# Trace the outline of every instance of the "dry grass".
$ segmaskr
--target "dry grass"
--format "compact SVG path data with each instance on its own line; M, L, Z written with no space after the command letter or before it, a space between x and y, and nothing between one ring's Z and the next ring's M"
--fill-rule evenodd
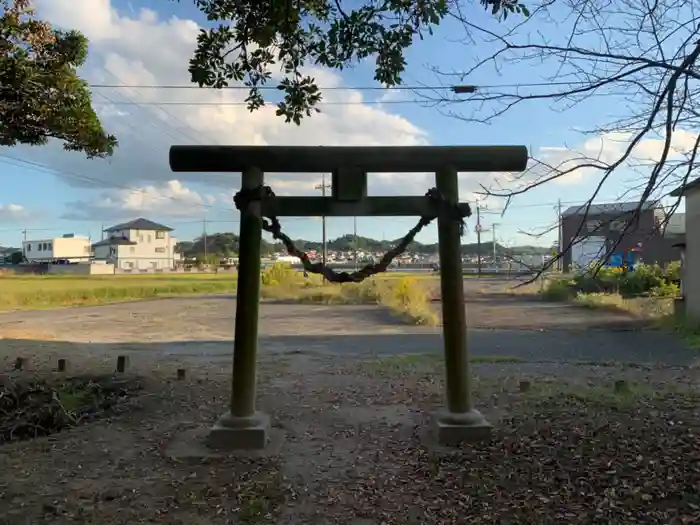
M439 317L431 303L431 289L429 280L406 276L400 278L381 276L371 278L361 283L327 284L318 276L313 275L305 278L303 274L283 265L276 265L263 272L261 294L263 299L292 301L301 303L322 304L377 304L387 307L390 311L411 324L432 325L439 325Z
M0 311L95 305L135 300L193 294L206 294L236 292L236 276L232 274L200 274L132 276L48 276L1 274L0 279ZM378 304L386 307L405 321L416 324L435 325L439 323L439 317L432 307L430 299L431 280L412 276L390 277L376 277L359 284L326 285L319 276L313 275L305 278L302 273L282 265L275 265L262 272L261 298L271 300L285 300L303 303L326 304Z
M673 298L665 297L649 297L625 298L619 294L615 293L580 293L575 296L573 302L578 305L590 308L606 308L626 312L646 319L657 320L673 314Z

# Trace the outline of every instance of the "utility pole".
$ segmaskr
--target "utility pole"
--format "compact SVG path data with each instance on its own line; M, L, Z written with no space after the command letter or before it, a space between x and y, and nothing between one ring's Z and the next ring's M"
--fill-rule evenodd
M101 241L104 240L104 224L102 221L100 230L101 234Z
M207 244L208 246L207 227L207 221L205 217L203 220L203 241L204 255L205 263L208 256L208 249Z
M561 199L558 199L557 211L558 219L558 242L557 253L559 256L557 263L557 268L559 272L563 272L563 260L561 256L562 251L563 237L562 209Z
M479 278L482 274L482 265L481 242L481 235L482 227L480 221L480 205L478 200L476 204L477 220L476 228L477 238L477 262L478 266L477 271Z
M356 272L358 268L357 261L358 244L357 229L357 218L355 215L353 218L354 246L353 244L353 257L354 269Z
M492 244L493 254L494 266L496 263L497 254L496 243L496 229L499 224L497 223L492 223Z
M327 258L327 241L326 222L326 218L324 215L322 218L322 263L325 269ZM326 184L326 178L325 173L322 176L322 182L320 185L316 185L314 189L321 190L322 194L322 197L326 197L326 190L331 188L331 184Z

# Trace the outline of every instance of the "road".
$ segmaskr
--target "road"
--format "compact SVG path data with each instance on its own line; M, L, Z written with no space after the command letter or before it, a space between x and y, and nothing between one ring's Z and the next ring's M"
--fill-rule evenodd
M507 356L531 362L606 362L610 361L678 366L694 363L697 354L666 333L640 328L639 323L629 317L572 306L545 303L526 296L506 292L502 281L465 279L467 317L469 327L469 347L472 357ZM169 357L185 360L230 363L236 300L231 296L166 299L91 307L0 314L0 344L31 350L34 345L42 348L50 345L55 352L80 348L92 353L146 355L152 358ZM305 352L364 356L435 352L442 347L441 329L400 324L382 309L372 306L336 306L271 304L260 305L260 352L278 354Z

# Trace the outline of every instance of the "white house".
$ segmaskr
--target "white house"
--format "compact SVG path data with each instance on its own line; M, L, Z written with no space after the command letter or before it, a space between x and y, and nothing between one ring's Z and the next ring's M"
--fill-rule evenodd
M59 238L55 238L32 240L25 240L22 244L22 251L25 258L30 262L48 262L60 260L67 260L70 262L89 262L91 255L90 239L83 237L76 237L72 234L66 234Z
M114 265L115 269L128 270L142 270L175 269L175 262L179 257L175 252L176 239L171 235L172 229L168 227L143 218L139 218L132 221L116 225L104 230L108 237L103 240L92 245L94 258Z

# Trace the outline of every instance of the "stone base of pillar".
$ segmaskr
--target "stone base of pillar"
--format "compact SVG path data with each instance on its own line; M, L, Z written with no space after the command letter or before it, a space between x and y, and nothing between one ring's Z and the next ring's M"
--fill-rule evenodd
M686 312L686 308L685 297L681 296L674 299L673 306L673 312L676 318L680 320L684 320Z
M440 445L449 446L457 446L462 443L467 442L472 442L487 439L491 436L493 427L478 410L473 409L465 413L454 413L444 410L435 414L433 420L433 429L437 440Z
M270 419L268 415L258 412L248 417L236 417L229 412L220 417L211 429L206 440L207 446L212 449L222 451L251 450L261 450L265 448L270 438Z

